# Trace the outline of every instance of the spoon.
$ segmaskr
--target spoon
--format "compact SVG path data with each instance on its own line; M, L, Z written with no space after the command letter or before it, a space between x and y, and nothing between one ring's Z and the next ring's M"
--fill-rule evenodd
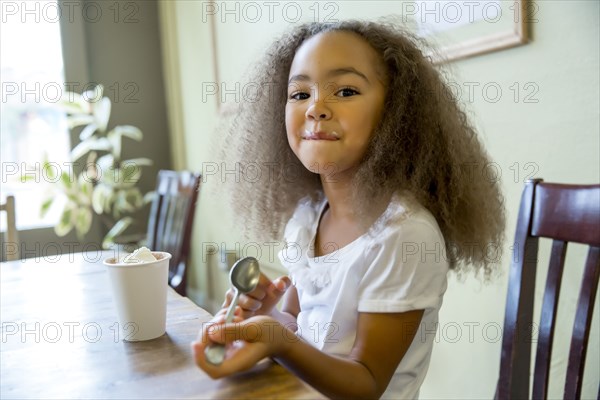
M230 272L230 281L235 291L234 296L226 314L225 323L230 323L233 319L234 311L239 299L240 294L252 292L259 283L260 272L258 260L253 257L246 257L237 261L232 268ZM225 354L225 345L216 343L210 345L205 348L205 356L207 361L211 364L218 366L223 362Z

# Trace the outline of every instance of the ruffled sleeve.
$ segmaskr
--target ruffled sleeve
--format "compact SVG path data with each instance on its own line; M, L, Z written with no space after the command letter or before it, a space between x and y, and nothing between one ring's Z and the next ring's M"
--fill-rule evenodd
M358 296L358 312L398 312L439 307L447 285L448 262L445 257L445 243L437 225L424 219L407 218L385 229L374 243L372 248L374 257L359 285Z

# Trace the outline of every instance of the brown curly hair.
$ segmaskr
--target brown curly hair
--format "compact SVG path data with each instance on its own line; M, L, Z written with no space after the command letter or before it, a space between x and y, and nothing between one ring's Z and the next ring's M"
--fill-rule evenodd
M227 185L236 217L242 218L248 236L263 239L279 238L298 201L308 195L316 199L322 191L320 176L309 171L301 164L288 145L285 124L285 112L289 71L297 49L310 37L330 31L348 31L359 35L379 53L387 71L387 86L384 113L354 179L354 205L357 210L367 211L374 200L398 191L409 192L434 215L444 236L451 267L461 274L469 270L482 271L487 279L499 261L504 234L505 216L499 182L479 172L491 161L455 97L445 84L440 73L420 48L429 48L423 40L389 22L374 22L350 20L333 23L310 23L297 26L274 43L268 50L262 63L257 65L250 79L251 87L257 89L253 96L246 96L223 138L228 154L233 156L242 173L242 178ZM492 258L489 254L490 244L495 252Z

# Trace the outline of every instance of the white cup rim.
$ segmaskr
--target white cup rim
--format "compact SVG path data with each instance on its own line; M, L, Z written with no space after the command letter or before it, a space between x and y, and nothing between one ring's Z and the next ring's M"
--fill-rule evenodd
M116 257L110 257L104 260L103 261L103 265L110 267L125 268L148 266L153 265L162 261L171 259L172 255L169 252L155 251L150 252L157 258L157 260L148 262L136 263L132 263L114 262L119 259Z

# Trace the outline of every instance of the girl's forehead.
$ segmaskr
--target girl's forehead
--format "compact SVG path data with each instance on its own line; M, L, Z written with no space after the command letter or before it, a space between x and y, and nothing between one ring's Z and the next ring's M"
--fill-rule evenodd
M354 68L379 75L385 70L381 57L375 49L364 39L357 34L351 32L339 31L333 31L318 34L306 40L296 51L290 71L290 75L298 73L311 72L307 70L320 71L334 68L345 67L354 67Z

